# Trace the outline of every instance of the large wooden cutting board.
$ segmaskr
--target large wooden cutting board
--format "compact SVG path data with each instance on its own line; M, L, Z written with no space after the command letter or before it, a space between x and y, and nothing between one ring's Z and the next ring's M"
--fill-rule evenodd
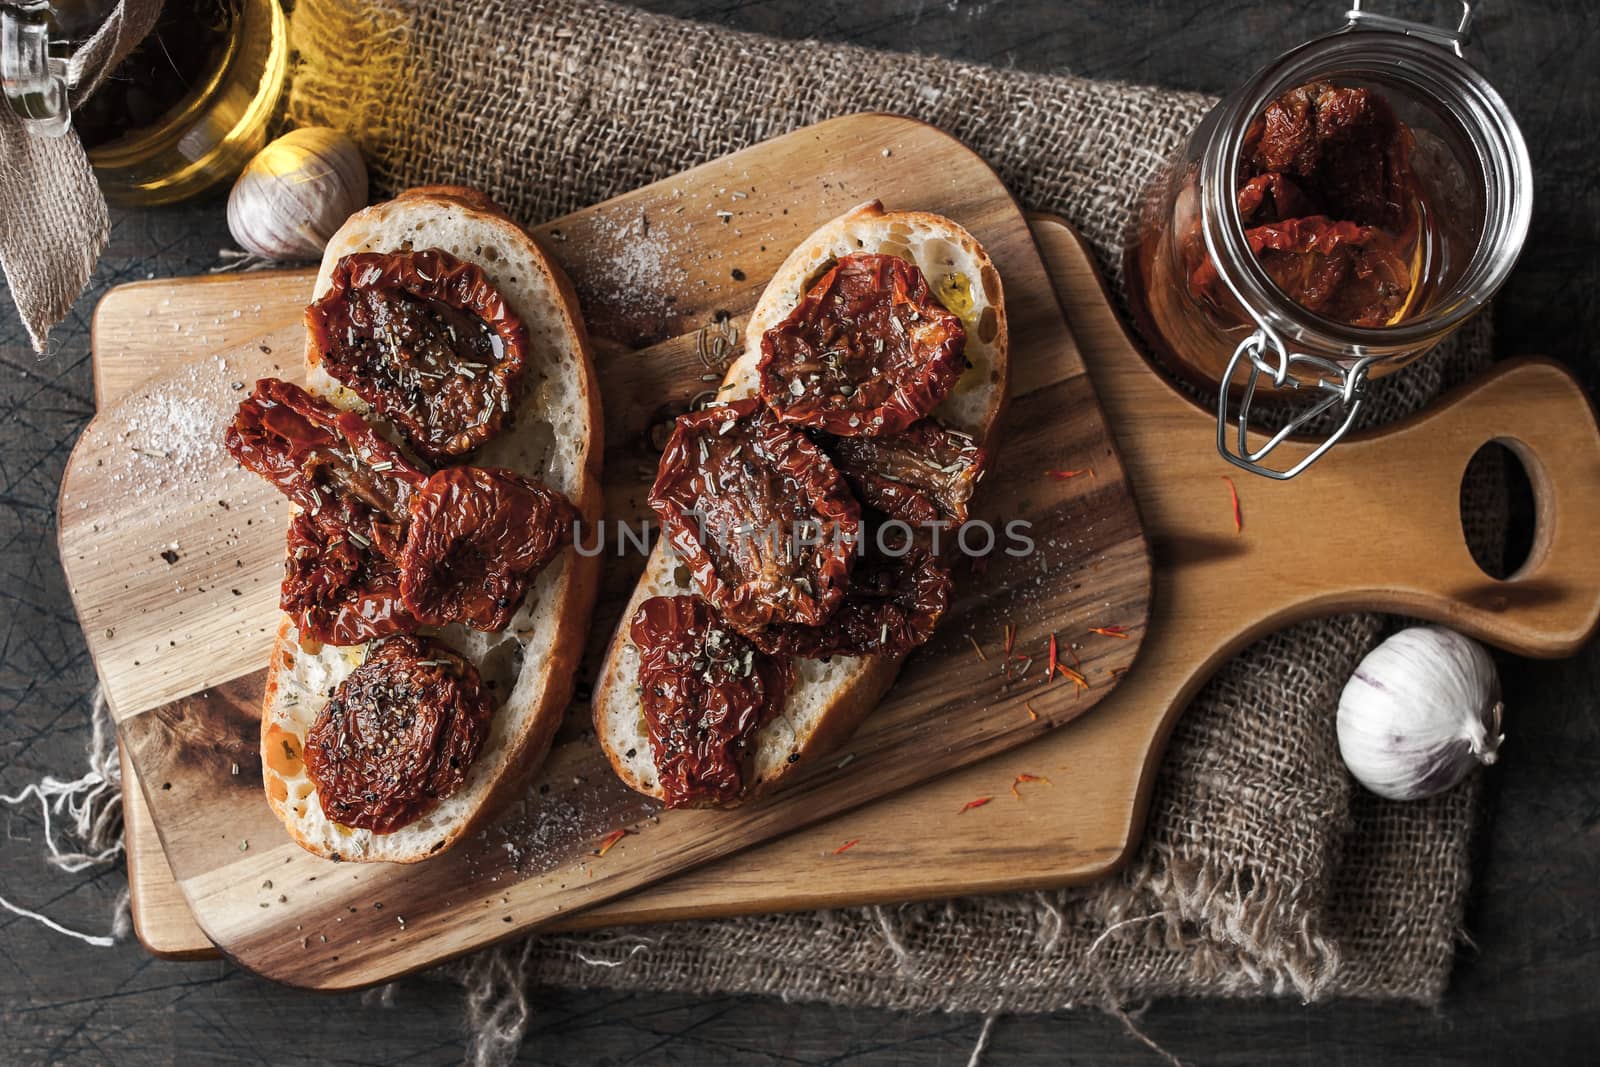
M539 228L583 294L608 408L607 501L610 516L638 516L655 461L650 430L685 408L716 374L702 362L708 324L726 318L737 328L770 271L805 233L867 196L945 213L969 227L989 249L1006 283L1013 344L1011 413L1003 457L986 480L979 511L996 520L1028 519L1038 551L1021 559L998 554L958 583L957 600L938 637L910 661L893 693L843 751L804 769L783 797L730 812L682 812L656 818L654 806L619 786L586 733L586 711L577 708L527 802L477 839L413 868L328 864L291 845L261 801L255 734L263 646L270 632L284 508L269 489L234 467L217 446L221 425L252 378L297 372L301 334L296 324L192 364L103 412L84 435L66 473L61 504L61 552L112 710L180 887L206 934L239 961L274 978L325 989L374 982L578 911L1004 751L1081 715L1113 689L1138 650L1148 609L1150 561L1122 469L1026 223L989 168L947 135L905 119L861 115L801 131ZM642 558L610 566L590 652L598 655ZM1000 633L1014 624L1020 648L1038 656L1030 685L1005 687L998 676ZM1042 685L1044 648L1052 632L1091 686ZM945 842L960 805L898 826L894 838ZM898 845L887 838L833 858L839 872L884 864ZM1024 883L1015 849L983 874L986 889ZM704 912L771 904L723 888L691 906ZM153 293L145 317L156 332L181 330ZM603 857L594 855L598 839L618 826L635 831ZM219 332L250 306L236 300L212 318ZM1055 481L1046 469L1092 469L1095 475ZM1127 638L1091 634L1092 626L1126 626ZM1097 860L1102 868L1123 850L1114 843ZM1007 801L1008 780L988 792Z
M1353 530L1390 528L1392 497L1368 497L1357 481L1372 458L1423 506L1411 509L1421 521L1373 569L1350 572L1344 596L1440 618L1527 654L1570 652L1594 624L1595 582L1570 540L1550 533L1517 582L1488 582L1471 574L1457 540L1448 487L1474 443L1549 419L1535 455L1568 456L1553 468L1536 459L1544 519L1579 537L1593 514L1593 496L1569 490L1572 475L1592 478L1597 466L1592 418L1576 382L1549 364L1511 365L1402 433L1365 439L1349 464L1335 458L1297 488L1243 483L1248 525L1236 554L1196 553L1193 524L1215 516L1221 498L1209 452L1210 416L1179 399L1137 358L1107 307L1085 248L1058 219L1034 218L1033 230L1140 495L1152 501L1145 514L1147 533L1156 546L1156 597L1139 669L1086 719L1017 750L562 921L562 925L881 901L991 889L992 869L1009 856L1040 886L1083 880L1105 870L1132 842L1156 736L1215 662L1257 632L1304 615L1347 580L1338 570L1323 574L1327 589L1259 589L1240 576L1294 570L1309 552ZM238 279L144 283L111 292L96 320L96 371L102 404L204 352L199 336L224 345L297 319L306 281L292 274ZM214 953L171 875L137 781L130 777L125 807L136 928L151 950L173 957ZM1344 503L1326 534L1304 529L1284 543L1257 536L1257 528L1280 526L1318 491ZM948 816L965 799L998 789L1021 773L1050 773L1057 787L1031 794L1026 803L995 803L960 819ZM1186 625L1195 607L1231 597L1238 599L1237 632ZM168 299L167 314L184 324L177 342L154 340L144 325L144 308ZM828 862L837 844L853 839L862 861L847 866ZM1420 574L1410 556L1432 540L1439 545ZM934 835L907 835L902 828L930 820L940 823ZM1386 576L1392 592L1360 589Z

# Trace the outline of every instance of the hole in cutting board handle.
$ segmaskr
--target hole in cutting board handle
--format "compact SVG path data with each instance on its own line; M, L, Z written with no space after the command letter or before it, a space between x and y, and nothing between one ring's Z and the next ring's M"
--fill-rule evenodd
M1526 443L1507 437L1497 437L1483 444L1473 455L1463 471L1459 496L1459 515L1464 541L1474 562L1485 575L1496 580L1512 581L1536 569L1547 553L1553 505L1541 463ZM1502 500L1506 502L1507 516L1503 531L1497 531L1492 515Z

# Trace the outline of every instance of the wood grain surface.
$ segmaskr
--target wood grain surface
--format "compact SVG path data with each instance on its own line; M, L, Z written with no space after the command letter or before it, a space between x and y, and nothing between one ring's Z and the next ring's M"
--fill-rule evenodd
M1592 642L1570 661L1496 656L1517 714L1505 756L1486 780L1483 831L1474 848L1465 946L1443 1004L1276 999L1160 1000L1135 1017L1139 1029L1190 1064L1419 1065L1587 1062L1600 1039L1592 992L1600 978L1600 840L1594 782L1600 779L1600 643ZM6 918L0 943L0 1027L10 1056L22 1063L161 1065L194 1060L454 1064L462 1061L461 998L450 983L401 982L388 1009L361 995L313 996L276 986L228 964L154 960L134 943L106 951L70 942L35 924ZM110 287L134 280L204 274L230 244L219 196L157 211L112 209L113 232L89 290L52 336L50 360L35 358L14 315L0 313L0 532L6 540L0 601L6 636L0 679L0 749L7 792L48 773L76 776L89 732L85 698L95 678L54 552L54 501L69 449L94 411L89 326L96 300ZM1270 55L1330 28L1337 9L1255 0L1201 12L1189 0L952 2L923 0L642 0L647 7L745 29L938 54L1002 66L1223 92ZM1494 309L1498 354L1551 353L1594 390L1600 387L1600 358L1591 342L1600 326L1600 233L1590 206L1595 134L1571 119L1600 102L1600 14L1576 0L1482 0L1470 54L1506 97L1529 139L1539 201L1527 250ZM521 1063L560 1067L608 1063L690 1063L719 1067L868 1067L966 1064L984 1019L788 1002L769 997L539 989ZM984 1066L1152 1065L1163 1061L1093 1006L998 1020ZM36 860L43 828L36 808L12 812L3 843L4 895L78 928L100 933L124 882L119 869L68 876ZM1093 726L1104 707L1073 729Z
M1013 350L1011 414L1001 458L986 480L979 511L996 526L1025 521L1038 548L1026 557L996 553L964 583L941 633L911 661L891 695L844 750L805 770L782 799L728 813L677 813L656 821L654 807L618 785L588 735L588 709L577 705L529 801L475 841L414 869L333 867L288 844L260 803L255 743L261 642L275 622L272 600L282 507L211 443L246 381L291 370L301 328L285 326L138 390L95 420L67 469L62 499L62 554L130 761L137 767L170 864L206 933L235 957L276 978L322 986L373 982L582 909L1010 748L1079 716L1115 687L1138 651L1149 592L1149 558L1116 456L1023 218L987 167L949 137L909 120L863 115L804 130L553 223L541 229L585 296L592 334L609 340L597 359L608 410L607 515L636 520L654 464L653 431L705 390L704 329L729 314L735 327L767 275L799 238L870 190L887 201L948 213L980 236L1006 281ZM905 875L879 886L876 866L907 870L889 842L911 836L950 844L959 823L976 846L956 885L978 891L1088 876L1125 850L1133 805L1122 795L1096 821L1102 833L1040 868L1023 869L956 806L921 818L918 835L884 825L876 846L834 861L826 892L832 902L898 897ZM735 881L672 907L698 914L799 906L781 874L771 895ZM141 293L162 313L222 293L207 309L215 321L260 302L209 279L191 297L150 287ZM640 560L609 564L589 660L599 657ZM998 675L1000 634L1007 624L1037 662L1030 683L1006 687ZM1044 646L1055 632L1090 686L1043 685ZM638 286L640 241L661 242L666 293ZM603 858L593 856L597 839L624 825L636 831ZM1043 476L1046 469L1094 469L1094 476L1064 482ZM662 910L646 901L606 916L650 918ZM403 926L378 906L384 898L407 900ZM1113 622L1128 629L1126 639L1089 632Z

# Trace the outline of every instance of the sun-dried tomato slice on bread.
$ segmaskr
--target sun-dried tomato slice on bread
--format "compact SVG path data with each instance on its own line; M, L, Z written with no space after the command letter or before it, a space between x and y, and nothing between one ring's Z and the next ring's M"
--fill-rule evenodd
M422 468L439 467L419 488L409 478L406 510L349 531L327 522L290 546L322 558L308 560L273 650L261 721L264 783L271 807L298 843L319 855L350 861L414 862L443 851L519 792L546 753L571 696L597 586L599 557L583 557L570 546L570 524L600 519L603 424L589 345L573 288L551 256L480 193L452 186L415 189L351 216L327 246L314 296L325 299L337 277L344 297L325 303L307 343L307 392L365 422ZM353 627L303 635L295 622L335 594L354 611L397 602L405 617L367 620L390 636L363 643L334 644L317 638L366 632ZM349 464L356 472L393 472L396 456L362 456ZM320 500L320 492L295 496L300 519Z
M948 218L920 212L888 212L873 201L823 225L790 254L769 283L746 325L743 351L716 394L722 403L761 398L780 418L804 428L827 454L830 432L859 435L841 470L861 506L963 516L991 443L1007 394L1007 323L1000 277L974 236ZM850 736L891 686L907 649L926 639L949 597L945 563L921 556L898 563L859 557L824 619L775 610L770 627L749 633L756 654L786 659L793 674L779 707L744 717L749 729L727 748L742 755L737 796L715 788L666 787L655 756L662 746L642 705L642 662L662 656L660 628L633 633L628 623L652 597L717 597L663 536L654 549L607 652L592 706L597 735L618 777L636 791L677 803L727 805L766 792ZM857 332L867 319L870 329L925 332L900 344ZM840 290L837 268L846 261L869 273ZM931 467L907 480L907 465ZM780 573L781 552L770 558L772 574ZM684 715L695 714L692 701L682 701ZM843 294L843 305L822 306Z

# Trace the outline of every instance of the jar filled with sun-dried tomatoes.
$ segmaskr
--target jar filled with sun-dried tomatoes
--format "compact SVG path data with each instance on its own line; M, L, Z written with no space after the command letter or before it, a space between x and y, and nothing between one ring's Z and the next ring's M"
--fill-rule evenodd
M1472 14L1468 3L1455 29L1427 26L1364 10L1358 0L1341 30L1296 48L1262 69L1209 113L1148 195L1125 257L1130 303L1137 326L1162 363L1218 397L1218 448L1232 464L1276 479L1293 478L1350 429L1362 406L1368 383L1423 355L1485 305L1508 277L1526 236L1531 210L1531 169L1522 135L1499 94L1461 57ZM1314 449L1287 467L1263 462L1284 439L1330 412L1333 428ZM1278 430L1253 449L1249 439L1252 403L1313 397L1288 409Z

